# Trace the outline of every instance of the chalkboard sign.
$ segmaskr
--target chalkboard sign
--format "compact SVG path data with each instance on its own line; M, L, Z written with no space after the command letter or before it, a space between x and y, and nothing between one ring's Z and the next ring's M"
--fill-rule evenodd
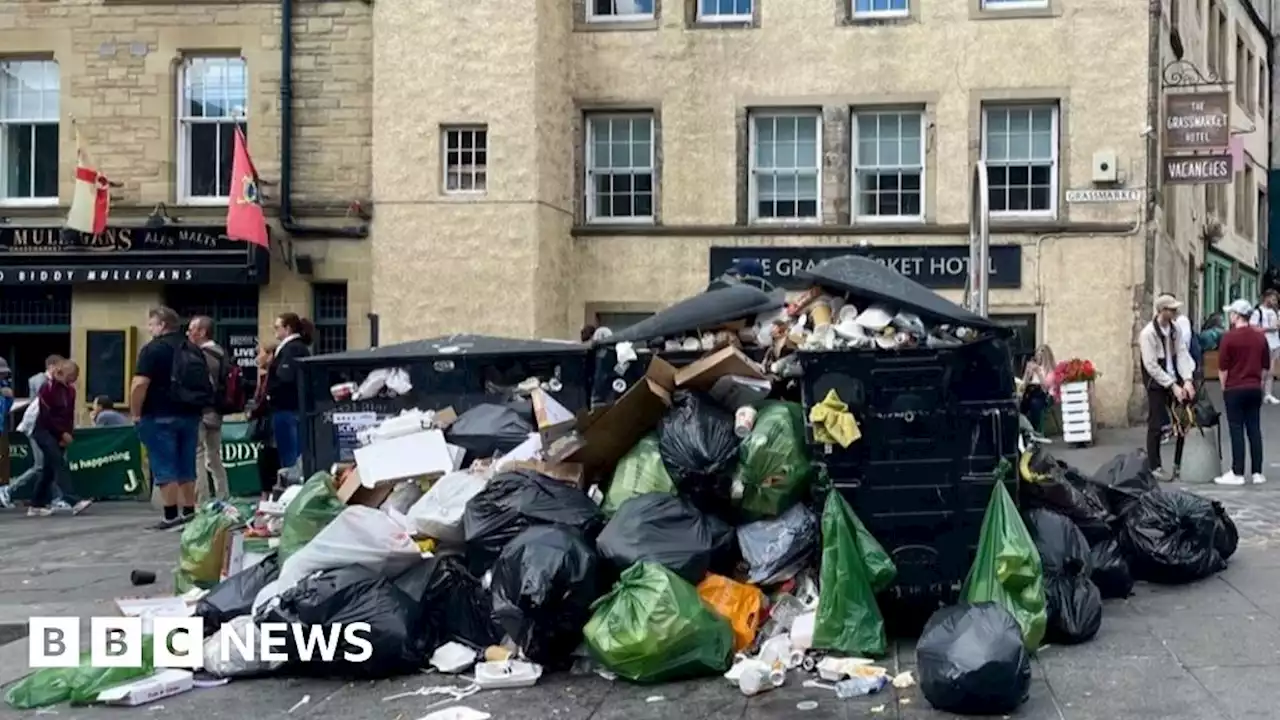
M122 404L126 402L126 378L129 372L128 366L132 361L128 354L129 344L128 332L121 330L87 330L86 335L86 367L82 368L84 394L81 399L87 404L100 395L105 395L115 404Z

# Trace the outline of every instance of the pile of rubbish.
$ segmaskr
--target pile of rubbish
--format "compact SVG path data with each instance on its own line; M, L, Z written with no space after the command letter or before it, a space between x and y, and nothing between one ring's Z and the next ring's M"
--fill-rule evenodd
M963 342L973 331L941 325L926 329L919 317L871 302L859 310L848 297L814 290L777 313L769 307L755 323L729 316L695 346L706 355L678 369L656 355L612 404L576 415L555 400L556 389L536 379L519 385L521 397L455 410L409 410L360 433L353 461L316 474L274 500L251 505L208 503L182 531L176 597L124 607L127 614L199 616L205 627L204 667L200 672L155 669L149 653L138 668L57 668L38 671L8 689L5 701L17 708L93 703L140 704L205 684L279 675L368 679L415 674L426 668L466 677L455 701L477 692L535 685L545 674L588 668L608 677L643 684L717 675L752 696L798 681L842 699L918 686L938 709L971 714L1006 714L1027 700L1031 658L1044 643L1086 643L1100 630L1104 598L1126 598L1135 582L1187 583L1221 570L1235 548L1234 527L1221 506L1190 493L1160 489L1140 453L1119 456L1091 478L1039 451L1004 457L995 475L971 566L959 586L959 603L936 611L919 640L917 672L893 676L876 661L889 651L884 618L899 574L894 559L900 538L874 536L816 458L821 447L859 443L866 418L831 393L806 406L783 399L779 385L797 351L893 351ZM270 622L323 631L368 622L367 653L341 634L333 658L318 658L289 643L283 660L224 653ZM772 359L759 364L741 347L744 336L768 345ZM408 378L388 371L377 382L404 388ZM362 385L334 389L352 397L380 391ZM625 335L619 338L618 361L629 363ZM869 295L881 301L901 289L885 287ZM909 288L917 309L934 302Z

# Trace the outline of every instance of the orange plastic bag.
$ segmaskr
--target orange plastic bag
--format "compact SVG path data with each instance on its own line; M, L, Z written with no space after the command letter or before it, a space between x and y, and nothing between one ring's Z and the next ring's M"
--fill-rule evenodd
M734 652L740 652L752 644L763 620L764 594L755 586L739 583L717 574L709 574L697 587L699 597L718 614L729 622L734 632Z

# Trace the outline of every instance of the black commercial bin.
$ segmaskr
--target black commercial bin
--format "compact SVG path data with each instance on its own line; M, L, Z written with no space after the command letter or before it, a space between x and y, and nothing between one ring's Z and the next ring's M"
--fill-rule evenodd
M965 310L885 266L860 256L832 259L810 270L808 280L832 292L846 294L861 302L881 302L920 316L927 323L967 327L979 333L976 339L959 346L798 353L803 370L802 399L808 409L834 389L857 418L863 437L848 449L814 443L814 457L824 464L835 489L843 494L872 533L892 555L899 570L893 594L923 599L950 599L960 588L975 555L981 524L1001 459L1017 462L1018 415L1007 329ZM1016 477L1008 479L1008 490L1017 499Z
M590 380L590 347L576 342L549 340L525 340L476 335L452 335L373 348L307 358L302 362L301 403L303 418L303 468L306 475L342 460L334 418L337 413L375 413L381 416L392 416L406 409L437 410L451 407L460 414L477 405L505 401L511 387L530 377L557 381L560 389L550 394L573 413L587 408ZM344 382L360 382L372 371L384 368L402 368L408 373L414 389L406 396L335 402L329 388Z

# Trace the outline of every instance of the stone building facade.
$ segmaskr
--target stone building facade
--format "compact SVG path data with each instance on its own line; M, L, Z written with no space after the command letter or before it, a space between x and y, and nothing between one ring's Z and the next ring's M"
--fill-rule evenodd
M625 323L698 291L735 256L762 256L775 280L785 283L792 270L834 253L853 251L875 254L956 300L963 295L973 165L983 157L991 170L993 266L990 312L1018 326L1023 354L1046 342L1060 359L1085 356L1099 365L1098 420L1123 423L1138 384L1133 340L1155 292L1191 293L1188 248L1181 229L1166 233L1158 269L1147 270L1148 210L1143 201L1149 157L1149 4L1085 0L581 0L508 4L381 3L374 6L375 49L373 305L389 341L463 329L525 336L574 337L585 322Z
M129 379L132 347L145 340L146 309L168 302L184 314L207 312L219 322L219 339L247 362L256 336L269 335L274 315L287 311L317 317L321 350L368 345L371 265L369 243L349 228L364 225L352 204L368 205L371 181L372 10L360 0L295 3L293 21L291 224L304 231L286 233L279 218L282 193L282 2L218 0L195 3L151 0L12 0L0 6L0 250L0 351L21 378L39 370L43 354L68 352L87 368L87 394L112 390ZM223 237L235 123L242 123L262 185L272 238L269 255ZM60 232L69 206L77 164L77 139L94 167L112 182L108 231L97 238Z

